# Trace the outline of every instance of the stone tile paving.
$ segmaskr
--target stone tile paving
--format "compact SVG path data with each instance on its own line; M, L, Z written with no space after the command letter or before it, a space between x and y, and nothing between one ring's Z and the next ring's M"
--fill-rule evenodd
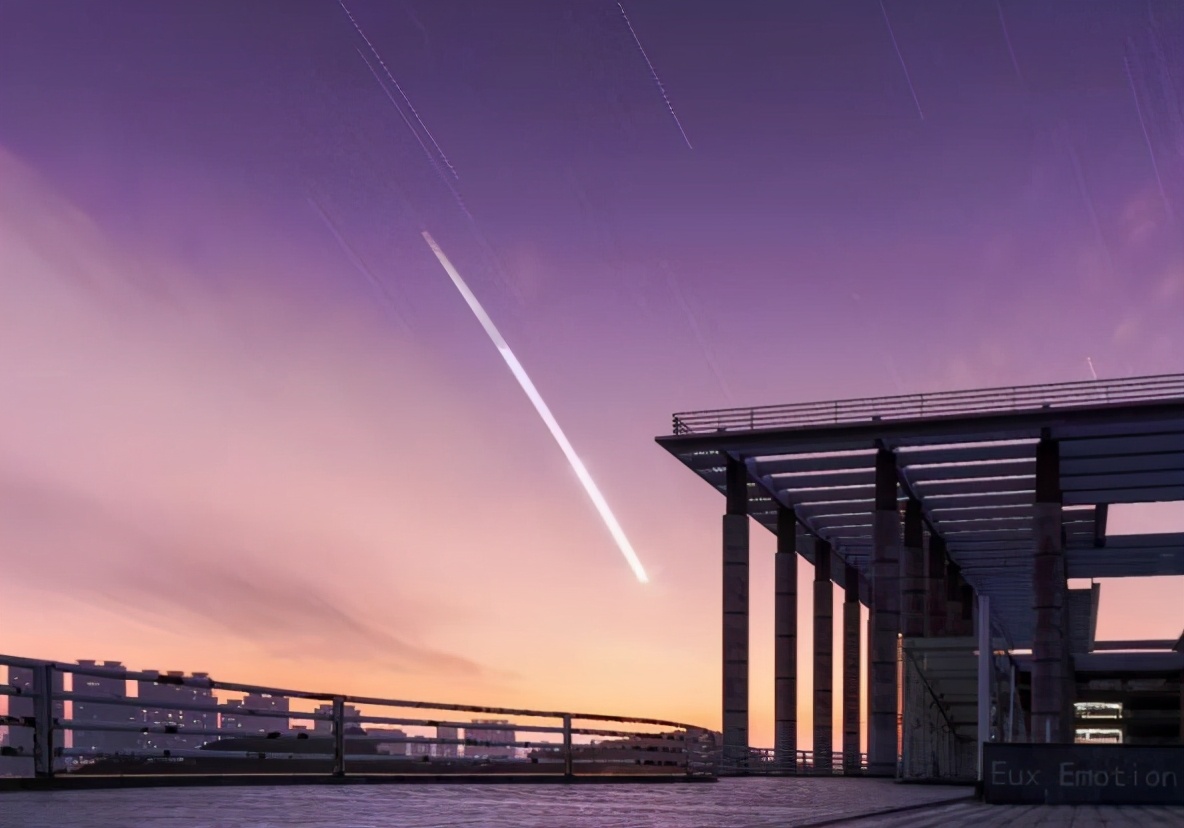
M390 828L394 826L454 826L492 828L768 828L786 828L875 813L890 808L939 803L968 797L969 788L899 785L887 780L782 778L751 778L692 784L499 785L437 784L124 789L120 790L0 793L0 828L248 828Z
M1184 807L1156 806L1047 806L987 805L980 802L960 802L933 806L897 814L845 820L840 824L846 828L944 828L948 826L968 826L974 828L1099 828L1180 828L1184 825Z

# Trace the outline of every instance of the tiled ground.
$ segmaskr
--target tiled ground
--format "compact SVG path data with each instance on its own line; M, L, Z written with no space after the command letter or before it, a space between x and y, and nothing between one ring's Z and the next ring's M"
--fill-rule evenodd
M406 784L362 786L302 786L227 788L170 788L36 793L0 793L0 828L281 828L388 828L392 826L463 826L493 828L789 828L826 823L861 828L944 828L951 825L990 828L1177 828L1184 825L1184 808L989 806L969 799L969 788L899 785L887 780L751 778L722 780L714 784L531 785Z
M1184 825L1184 807L1121 806L993 806L975 802L960 802L891 815L847 821L841 824L847 828L945 828L949 826L968 826L972 828L1098 828L1179 828Z
M529 785L414 785L153 789L0 794L0 825L4 828L40 828L59 825L74 828L375 828L398 826L480 826L490 828L755 828L783 828L872 813L888 808L948 801L968 796L967 788L903 786L885 780L758 778L722 780L715 784Z

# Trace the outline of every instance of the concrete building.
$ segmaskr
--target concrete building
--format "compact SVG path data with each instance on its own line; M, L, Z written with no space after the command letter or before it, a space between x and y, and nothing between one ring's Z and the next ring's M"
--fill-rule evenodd
M366 731L360 723L361 711L355 706L346 704L343 711L345 727L344 732L348 735L364 735ZM323 735L333 734L333 722L329 720L315 719L312 732ZM314 709L314 715L333 716L333 704L323 704Z
M106 703L100 699L127 700L127 679L121 676L128 671L119 661L78 660L77 665L84 667L98 667L115 674L96 676L74 673L72 677L73 694L89 698L72 701L72 719L79 723L79 728L72 732L72 743L75 748L103 754L112 754L135 750L139 745L139 734L132 729L116 731L85 728L85 721L107 725L137 725L139 721L139 710L131 705Z
M137 684L137 695L142 705L138 712L139 722L146 727L175 729L176 733L145 733L139 735L139 747L147 750L196 749L217 737L190 733L194 731L210 731L218 728L217 702L210 687L188 686L166 680L184 678L182 671L170 671L164 675L165 681L140 680ZM209 709L201 710L181 709L170 705L200 706ZM191 678L208 679L207 673L194 673Z
M464 757L469 758L495 759L500 758L513 758L517 756L516 748L506 743L516 742L516 734L508 720L494 719L473 719L472 725L482 725L482 727L466 727L464 733Z
M459 756L459 745L456 743L459 738L459 729L455 727L445 726L437 726L436 730L437 744L437 748L436 755L441 758L455 758Z
M379 754L394 756L403 756L407 754L406 732L397 728L373 727L367 729L367 735L374 737L381 737L375 740L376 750ZM383 737L391 740L383 742Z
M290 725L289 700L286 696L274 696L265 694L251 693L240 699L231 699L226 702L227 706L237 708L243 712L222 712L220 722L220 729L235 732L226 734L226 738L230 738L234 735L249 735L274 733L287 734Z
M1165 376L675 414L673 434L657 437L657 443L724 496L722 524L722 748L724 767L741 771L753 760L749 742L749 532L754 524L776 534L775 593L775 764L786 773L797 770L797 561L800 554L814 567L814 717L815 771L858 772L862 762L850 755L865 734L868 745L866 772L875 775L972 777L979 773L981 743L1027 739L1044 744L1072 744L1076 733L1074 700L1109 700L1091 675L1151 683L1123 686L1146 729L1131 721L1125 733L1163 739L1174 724L1180 740L1184 646L1144 654L1141 663L1111 659L1094 636L1100 588L1074 588L1069 579L1184 575L1184 532L1113 536L1107 532L1108 509L1116 505L1184 500L1184 375ZM831 685L833 584L844 589L841 697ZM844 761L832 764L831 710L840 697ZM869 662L866 712L859 710L859 659L865 651ZM860 606L869 614L864 630Z
M7 696L8 716L30 718L34 716L34 700L31 695L34 691L34 670L27 668L13 667L8 669L8 685L29 696ZM21 755L31 756L33 752L34 739L32 728L17 726L9 726L5 734L3 744ZM64 689L64 675L55 671L52 684L52 693L61 694ZM63 700L54 701L51 715L56 719L65 718L65 706Z

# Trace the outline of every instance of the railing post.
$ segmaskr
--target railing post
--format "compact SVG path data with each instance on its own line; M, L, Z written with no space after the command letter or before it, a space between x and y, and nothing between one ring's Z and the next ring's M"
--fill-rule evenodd
M564 776L569 778L574 775L572 744L572 731L571 716L566 713L563 717L563 734L564 768Z
M334 755L333 775L338 777L345 776L345 767L344 698L340 696L335 696L332 703L333 709Z
M35 695L33 700L34 760L35 775L39 778L52 778L54 771L53 740L53 683L54 669L52 664L42 664L33 669L33 691Z

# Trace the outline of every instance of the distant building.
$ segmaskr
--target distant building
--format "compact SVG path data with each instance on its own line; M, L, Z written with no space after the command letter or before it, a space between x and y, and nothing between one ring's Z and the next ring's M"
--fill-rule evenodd
M77 729L73 731L73 747L95 753L109 754L130 751L137 748L139 734L133 730L124 731ZM137 725L138 709L128 705L104 703L100 701L76 700L72 702L72 719L79 723L86 722L110 725ZM121 676L95 676L73 673L73 694L94 698L127 699L127 679ZM119 661L106 661L99 663L93 660L78 660L78 665L84 667L99 667L126 675L126 668Z
M375 740L377 753L395 756L407 755L406 731L396 728L373 728L367 729L367 734L372 737L380 737ZM383 741L381 737L390 738L390 742Z
M406 755L413 757L430 757L435 755L435 745L434 740L425 736L410 736L406 744Z
M436 756L443 758L455 758L459 756L459 746L456 742L459 737L459 729L455 727L445 726L437 726L436 730L437 744Z
M210 688L142 680L138 684L138 696L143 706L138 710L140 723L149 727L174 728L176 733L148 733L139 735L139 746L146 750L195 749L217 737L202 735L191 735L187 732L216 730L218 723L217 702ZM173 708L170 704L205 707L209 710L196 710ZM183 678L184 672L171 671L163 675L169 678ZM194 673L192 678L209 678L207 673Z
M508 720L492 719L473 719L472 724L485 726L478 728L466 728L464 736L465 745L464 756L470 758L514 758L517 754L515 747L506 745L516 741L516 732L508 727L491 727L498 725L507 726L511 724Z
M235 731L235 735L243 736L276 732L283 734L288 732L290 722L289 711L289 699L285 696L251 693L240 699L228 700L227 705L246 711L260 711L264 715L255 715L245 712L221 713L221 730ZM284 715L265 715L272 712L279 713ZM233 734L225 734L228 739Z
M33 729L28 727L11 726L7 729L5 745L23 755L33 755ZM22 694L29 694L33 693L34 673L33 668L8 667L8 685L19 689ZM27 696L8 696L8 715L12 717L33 717L35 713L35 700L31 695ZM53 681L53 692L59 694L64 691L63 674L55 671ZM64 718L64 701L58 700L53 703L52 717L57 718ZM60 730L54 737L60 740Z
M360 726L361 711L353 705L344 705L343 713L345 726L344 733L348 735L364 735L366 731ZM315 719L313 727L313 731L319 734L333 734L333 721L323 719ZM333 716L333 704L324 704L317 707L314 711L315 715Z

